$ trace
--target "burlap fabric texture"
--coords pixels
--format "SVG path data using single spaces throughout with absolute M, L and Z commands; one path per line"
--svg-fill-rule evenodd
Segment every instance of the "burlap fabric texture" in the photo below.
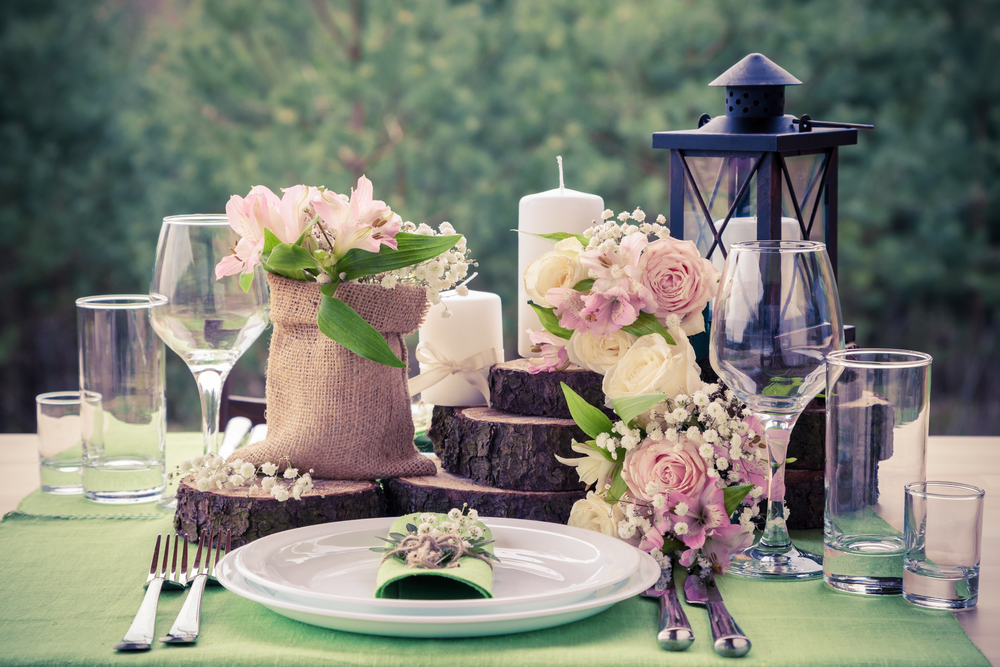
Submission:
M 413 444 L 414 430 L 407 384 L 407 369 L 392 368 L 363 358 L 325 336 L 319 329 L 316 320 L 321 296 L 319 285 L 268 274 L 271 298 L 270 316 L 274 326 L 269 353 L 266 382 L 267 439 L 257 444 L 239 449 L 231 457 L 259 464 L 288 457 L 301 474 L 312 469 L 314 479 L 368 480 L 436 474 L 434 462 L 419 453 Z M 407 351 L 403 337 L 419 328 L 429 306 L 424 288 L 402 284 L 390 290 L 377 285 L 340 284 L 335 295 L 349 305 L 386 338 L 391 350 L 406 363 Z

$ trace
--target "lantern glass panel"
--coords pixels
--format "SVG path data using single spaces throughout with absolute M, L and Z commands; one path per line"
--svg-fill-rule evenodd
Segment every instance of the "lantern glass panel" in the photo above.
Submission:
M 729 157 L 698 157 L 687 155 L 683 158 L 686 166 L 684 213 L 684 238 L 695 242 L 701 255 L 709 259 L 721 271 L 732 243 L 757 239 L 757 174 L 753 168 L 760 155 Z M 825 154 L 786 157 L 782 178 L 782 239 L 799 240 L 807 237 L 812 240 L 824 241 L 826 227 L 823 206 L 813 209 L 818 198 L 821 203 Z

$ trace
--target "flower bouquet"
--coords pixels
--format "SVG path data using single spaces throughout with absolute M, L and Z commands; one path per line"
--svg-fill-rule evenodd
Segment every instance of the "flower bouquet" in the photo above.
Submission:
M 758 422 L 732 392 L 715 384 L 705 384 L 692 394 L 648 395 L 613 400 L 617 421 L 613 421 L 597 408 L 590 405 L 566 385 L 562 385 L 574 420 L 592 440 L 572 443 L 573 450 L 586 456 L 572 459 L 557 457 L 562 463 L 575 466 L 580 479 L 594 489 L 574 504 L 568 523 L 634 542 L 655 557 L 668 572 L 672 559 L 693 572 L 723 573 L 732 555 L 752 543 L 757 502 L 764 493 L 767 477 L 766 449 Z
M 441 290 L 448 289 L 466 277 L 470 261 L 464 239 L 446 222 L 436 230 L 404 221 L 383 202 L 373 199 L 372 183 L 362 175 L 349 197 L 324 188 L 299 185 L 283 190 L 281 199 L 264 186 L 255 186 L 245 198 L 233 195 L 226 208 L 231 225 L 242 237 L 231 254 L 216 266 L 217 277 L 239 273 L 244 290 L 250 287 L 257 264 L 267 271 L 271 296 L 270 315 L 274 328 L 269 353 L 266 383 L 268 435 L 264 441 L 241 449 L 235 456 L 253 464 L 290 460 L 322 479 L 368 480 L 435 473 L 434 462 L 420 455 L 413 444 L 414 431 L 407 382 L 407 355 L 404 336 L 416 330 Z
M 611 210 L 604 211 L 604 221 L 588 229 L 582 235 L 558 234 L 543 235 L 556 243 L 552 251 L 536 259 L 524 273 L 525 289 L 546 331 L 528 330 L 535 352 L 542 355 L 531 360 L 533 373 L 563 369 L 572 363 L 604 375 L 604 392 L 609 399 L 653 393 L 674 394 L 700 387 L 700 370 L 687 337 L 705 331 L 703 310 L 717 288 L 719 273 L 712 263 L 699 256 L 695 243 L 671 238 L 662 215 L 653 223 L 645 223 L 645 213 L 637 207 L 632 213 L 620 212 L 617 223 Z

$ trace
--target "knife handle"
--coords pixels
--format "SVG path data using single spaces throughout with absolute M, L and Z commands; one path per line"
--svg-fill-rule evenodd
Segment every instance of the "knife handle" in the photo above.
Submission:
M 660 614 L 659 631 L 657 637 L 658 642 L 661 648 L 672 651 L 683 651 L 690 647 L 694 640 L 694 635 L 689 622 L 680 604 L 676 591 L 671 588 L 665 591 L 663 595 L 659 596 L 660 608 Z
M 705 603 L 708 611 L 714 643 L 714 648 L 717 654 L 723 657 L 740 657 L 748 653 L 752 646 L 750 641 L 727 610 L 723 602 L 719 601 L 710 601 Z

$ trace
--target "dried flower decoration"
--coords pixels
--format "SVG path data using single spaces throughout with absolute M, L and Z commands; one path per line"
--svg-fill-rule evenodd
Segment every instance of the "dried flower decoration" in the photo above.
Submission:
M 404 562 L 408 568 L 441 569 L 459 567 L 461 558 L 467 556 L 481 560 L 491 566 L 500 560 L 485 547 L 494 541 L 487 540 L 476 511 L 464 505 L 462 509 L 454 508 L 445 516 L 431 513 L 420 514 L 420 524 L 406 523 L 407 534 L 390 533 L 389 538 L 378 537 L 389 544 L 384 547 L 372 547 L 371 551 L 384 553 L 381 563 L 394 557 Z

